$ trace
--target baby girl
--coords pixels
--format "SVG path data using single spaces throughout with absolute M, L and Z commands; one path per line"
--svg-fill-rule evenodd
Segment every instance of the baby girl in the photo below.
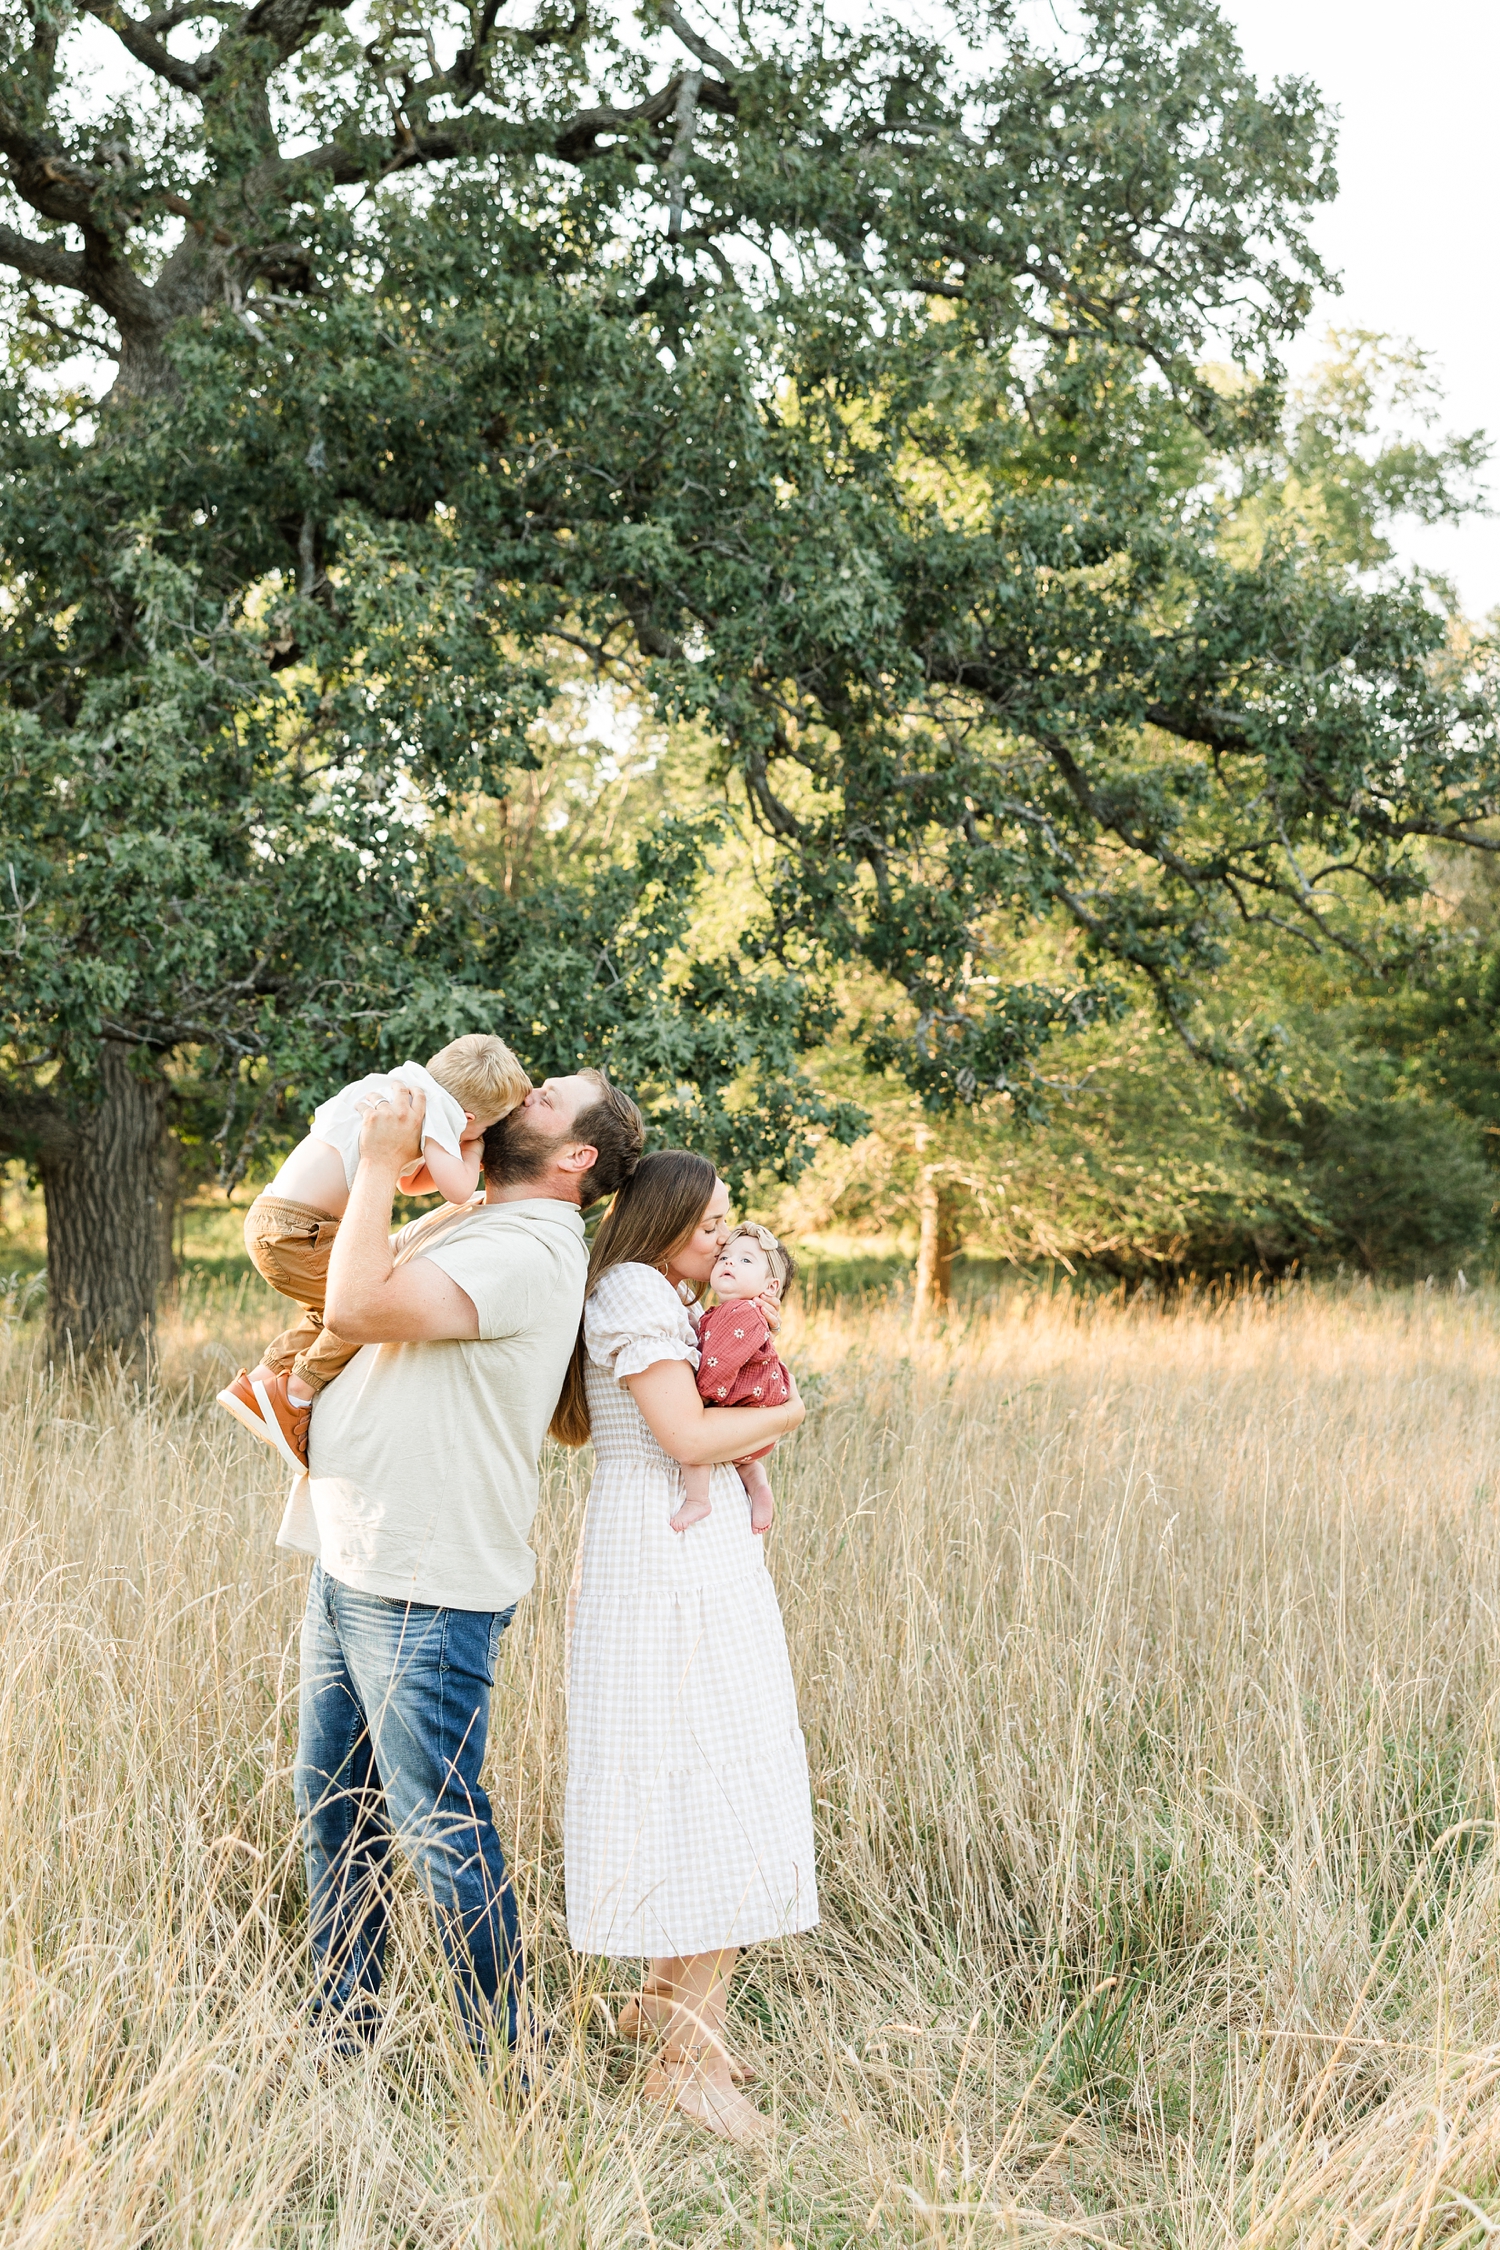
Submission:
M 366 1110 L 401 1086 L 426 1095 L 421 1156 L 400 1178 L 401 1193 L 440 1193 L 450 1205 L 468 1203 L 479 1181 L 484 1133 L 523 1101 L 532 1083 L 507 1044 L 493 1035 L 474 1033 L 457 1038 L 422 1066 L 412 1061 L 350 1083 L 314 1111 L 310 1132 L 290 1154 L 268 1189 L 254 1199 L 245 1218 L 245 1241 L 251 1260 L 271 1286 L 300 1306 L 301 1318 L 267 1347 L 258 1365 L 218 1393 L 218 1402 L 298 1471 L 307 1468 L 307 1436 L 312 1403 L 360 1348 L 342 1341 L 322 1323 L 332 1246 L 358 1167 L 360 1134 Z
M 733 1229 L 714 1267 L 711 1282 L 718 1302 L 699 1322 L 697 1388 L 706 1406 L 785 1404 L 790 1396 L 789 1375 L 773 1346 L 771 1326 L 756 1299 L 767 1298 L 778 1305 L 796 1270 L 791 1256 L 773 1233 L 750 1221 Z M 765 1533 L 773 1519 L 773 1495 L 762 1461 L 774 1449 L 770 1446 L 735 1463 L 750 1501 L 752 1531 Z M 710 1515 L 710 1467 L 683 1465 L 685 1500 L 670 1520 L 671 1529 L 680 1532 Z

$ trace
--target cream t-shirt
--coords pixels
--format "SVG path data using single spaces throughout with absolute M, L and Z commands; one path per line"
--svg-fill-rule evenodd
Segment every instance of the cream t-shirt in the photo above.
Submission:
M 419 1220 L 394 1238 L 402 1246 L 417 1228 L 430 1237 L 413 1254 L 430 1258 L 470 1296 L 478 1312 L 478 1340 L 366 1345 L 319 1397 L 312 1412 L 308 1472 L 292 1484 L 277 1544 L 318 1557 L 331 1576 L 359 1592 L 476 1612 L 507 1608 L 530 1589 L 536 1572 L 529 1537 L 537 1502 L 539 1456 L 579 1329 L 587 1267 L 583 1221 L 576 1206 L 555 1199 L 522 1199 Z

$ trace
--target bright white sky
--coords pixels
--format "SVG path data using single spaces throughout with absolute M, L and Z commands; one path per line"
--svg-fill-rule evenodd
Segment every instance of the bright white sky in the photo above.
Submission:
M 1433 355 L 1445 384 L 1452 427 L 1485 429 L 1498 446 L 1490 490 L 1500 504 L 1500 137 L 1494 112 L 1500 80 L 1500 9 L 1495 0 L 1220 0 L 1257 78 L 1305 75 L 1341 113 L 1338 155 L 1340 195 L 1318 220 L 1315 239 L 1326 264 L 1342 275 L 1343 294 L 1322 304 L 1288 362 L 1295 374 L 1310 364 L 1330 323 L 1408 336 Z M 1500 608 L 1500 519 L 1499 515 L 1453 527 L 1402 526 L 1396 541 L 1403 558 L 1442 571 L 1454 581 L 1470 616 Z

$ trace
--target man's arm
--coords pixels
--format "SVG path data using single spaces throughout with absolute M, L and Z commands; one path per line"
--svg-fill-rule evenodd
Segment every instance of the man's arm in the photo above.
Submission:
M 398 1086 L 394 1098 L 368 1111 L 360 1137 L 360 1160 L 346 1210 L 335 1237 L 330 1262 L 325 1305 L 325 1323 L 343 1341 L 358 1344 L 391 1342 L 478 1339 L 479 1319 L 473 1299 L 433 1262 L 418 1255 L 397 1267 L 389 1239 L 396 1184 L 401 1173 L 419 1154 L 425 1097 Z

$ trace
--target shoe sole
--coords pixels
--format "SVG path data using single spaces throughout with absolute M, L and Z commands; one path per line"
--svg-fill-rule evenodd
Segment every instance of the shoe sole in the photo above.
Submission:
M 217 1402 L 239 1421 L 249 1433 L 267 1445 L 274 1445 L 275 1441 L 270 1431 L 260 1416 L 252 1411 L 238 1396 L 227 1388 L 216 1394 Z
M 285 1437 L 263 1384 L 252 1381 L 252 1387 L 262 1414 L 266 1441 L 278 1451 L 296 1476 L 307 1474 L 307 1463 L 299 1459 Z

